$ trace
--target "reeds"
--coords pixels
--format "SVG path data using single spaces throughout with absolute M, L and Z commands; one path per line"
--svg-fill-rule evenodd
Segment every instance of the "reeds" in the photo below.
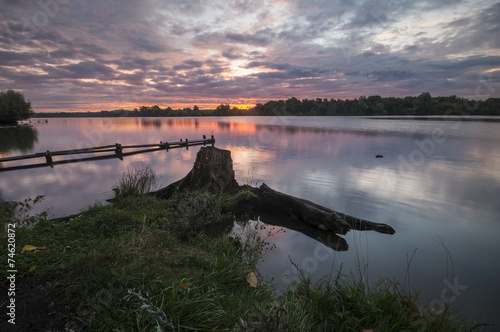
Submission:
M 122 199 L 126 197 L 142 195 L 147 193 L 155 189 L 157 184 L 158 179 L 154 171 L 149 164 L 139 163 L 131 167 L 129 166 L 126 171 L 120 179 L 117 184 L 113 189 L 115 195 L 114 199 Z

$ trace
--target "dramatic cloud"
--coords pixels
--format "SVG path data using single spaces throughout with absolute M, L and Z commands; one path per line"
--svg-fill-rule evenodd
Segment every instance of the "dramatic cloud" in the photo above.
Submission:
M 354 2 L 339 0 L 235 0 L 193 1 L 149 0 L 144 1 L 120 0 L 101 1 L 97 0 L 0 0 L 0 90 L 12 89 L 20 91 L 31 101 L 36 111 L 59 111 L 111 109 L 155 104 L 174 107 L 211 106 L 219 103 L 248 104 L 281 98 L 356 98 L 362 95 L 402 96 L 415 95 L 427 91 L 434 95 L 453 95 L 481 99 L 500 96 L 500 1 L 482 0 L 363 0 Z

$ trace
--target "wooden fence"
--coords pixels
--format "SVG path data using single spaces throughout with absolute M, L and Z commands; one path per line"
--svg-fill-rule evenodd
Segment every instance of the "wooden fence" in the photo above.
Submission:
M 215 143 L 215 139 L 213 135 L 208 139 L 204 134 L 202 140 L 195 140 L 181 139 L 177 142 L 162 142 L 155 144 L 124 145 L 117 143 L 110 145 L 71 150 L 51 151 L 26 155 L 0 158 L 0 172 L 23 169 L 49 166 L 53 167 L 54 165 L 114 158 L 124 159 L 123 157 L 142 153 L 180 148 L 184 147 L 187 149 L 192 146 L 212 144 L 212 147 Z M 17 165 L 5 167 L 5 164 L 21 160 L 31 159 L 44 158 L 46 162 L 40 163 L 35 163 L 24 165 Z M 54 157 L 61 156 L 66 156 L 88 154 L 100 154 L 102 153 L 109 153 L 105 155 L 80 157 L 76 158 L 59 160 L 54 160 Z M 139 149 L 128 152 L 124 152 L 128 149 Z

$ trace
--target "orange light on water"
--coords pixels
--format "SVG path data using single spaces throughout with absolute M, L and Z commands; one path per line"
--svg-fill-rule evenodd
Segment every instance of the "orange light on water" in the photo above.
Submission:
M 257 131 L 255 124 L 239 123 L 231 123 L 230 126 L 230 130 L 239 133 L 237 134 L 250 135 L 254 135 L 258 132 Z

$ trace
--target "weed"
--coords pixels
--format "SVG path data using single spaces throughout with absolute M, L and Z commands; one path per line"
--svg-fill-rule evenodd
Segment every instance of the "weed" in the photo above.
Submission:
M 210 225 L 228 223 L 232 223 L 234 219 L 229 207 L 230 195 L 222 193 L 218 195 L 214 195 L 206 191 L 198 190 L 199 191 L 189 192 L 177 193 L 166 202 L 172 221 L 172 228 L 177 231 L 183 234 L 188 234 L 192 236 L 196 235 L 199 231 Z
M 143 195 L 155 189 L 157 185 L 158 179 L 150 165 L 142 163 L 138 163 L 132 168 L 129 167 L 117 184 L 113 189 L 116 200 L 122 199 L 126 197 L 133 196 Z
M 244 259 L 251 265 L 257 265 L 260 259 L 268 252 L 276 248 L 275 244 L 271 245 L 266 241 L 271 237 L 282 232 L 282 229 L 275 230 L 275 228 L 268 229 L 265 224 L 261 223 L 260 220 L 255 221 L 251 220 L 239 224 L 239 230 L 234 233 L 233 237 L 236 241 L 238 246 L 241 250 Z
M 35 205 L 43 201 L 45 195 L 38 195 L 33 199 L 29 196 L 22 201 L 14 202 L 16 201 L 6 202 L 2 202 L 0 206 L 0 221 L 5 222 L 9 222 L 16 223 L 20 226 L 30 226 L 47 219 L 48 213 L 50 209 L 47 209 L 41 212 L 34 214 L 31 213 L 31 211 Z

